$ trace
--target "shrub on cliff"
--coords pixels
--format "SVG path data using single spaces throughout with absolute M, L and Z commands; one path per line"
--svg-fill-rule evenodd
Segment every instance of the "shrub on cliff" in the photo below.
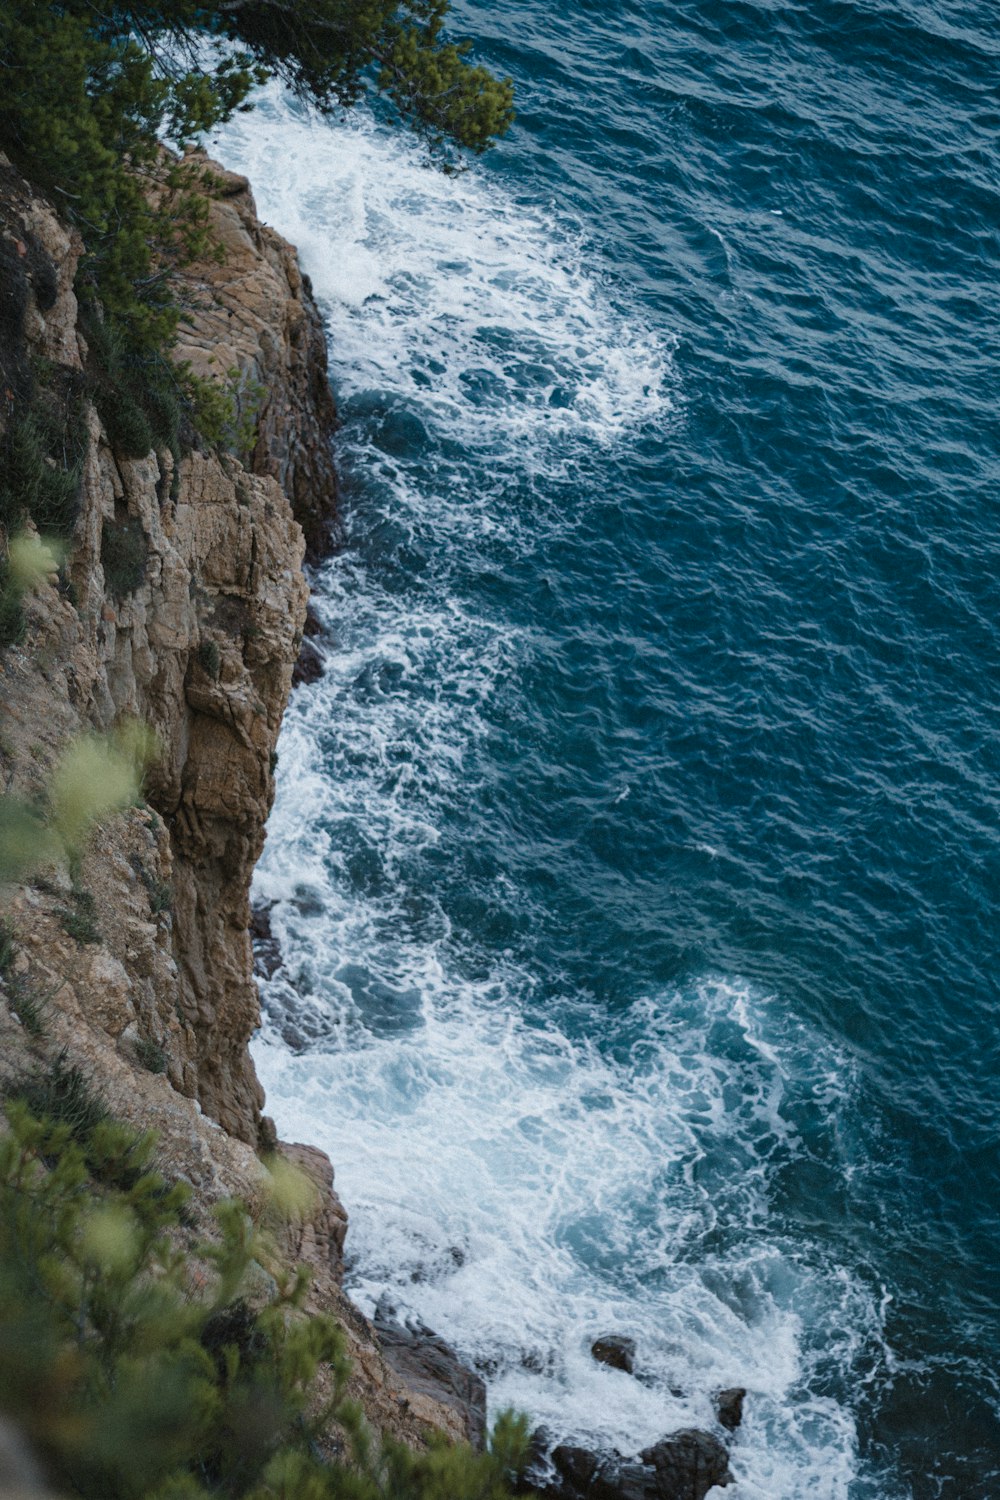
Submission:
M 498 1423 L 490 1453 L 440 1444 L 422 1455 L 388 1442 L 376 1450 L 345 1391 L 348 1372 L 340 1332 L 329 1318 L 301 1314 L 304 1279 L 277 1270 L 277 1292 L 269 1304 L 255 1309 L 241 1295 L 241 1283 L 253 1257 L 266 1254 L 238 1202 L 222 1207 L 214 1241 L 188 1247 L 183 1229 L 185 1189 L 166 1185 L 151 1166 L 154 1143 L 97 1113 L 91 1122 L 39 1120 L 21 1103 L 11 1103 L 0 1145 L 0 1409 L 24 1429 L 60 1489 L 98 1500 L 372 1500 L 500 1500 L 524 1446 L 522 1425 L 510 1418 Z

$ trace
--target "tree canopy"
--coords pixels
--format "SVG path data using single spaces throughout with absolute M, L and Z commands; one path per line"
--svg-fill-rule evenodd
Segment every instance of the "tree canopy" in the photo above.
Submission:
M 369 91 L 385 96 L 399 116 L 436 150 L 454 147 L 480 154 L 512 121 L 512 84 L 470 61 L 470 43 L 451 41 L 444 31 L 448 0 L 192 0 L 127 0 L 121 5 L 99 0 L 0 0 L 0 146 L 31 179 L 53 194 L 64 214 L 79 226 L 88 252 L 82 276 L 110 316 L 125 324 L 127 343 L 169 345 L 174 309 L 169 276 L 180 260 L 204 251 L 204 215 L 192 175 L 164 167 L 160 134 L 183 146 L 248 104 L 254 86 L 274 75 L 325 111 L 355 103 Z M 150 176 L 160 189 L 150 195 Z

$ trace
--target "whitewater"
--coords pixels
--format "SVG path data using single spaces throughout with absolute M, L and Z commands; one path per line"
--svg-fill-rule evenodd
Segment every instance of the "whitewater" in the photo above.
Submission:
M 467 11 L 496 64 L 520 75 L 523 122 L 497 156 L 451 178 L 377 112 L 324 121 L 275 87 L 211 143 L 215 155 L 251 178 L 261 214 L 296 244 L 326 318 L 337 402 L 346 543 L 312 578 L 326 670 L 294 694 L 282 732 L 275 807 L 254 889 L 282 949 L 253 1054 L 280 1132 L 329 1151 L 350 1217 L 347 1288 L 369 1314 L 383 1295 L 442 1334 L 487 1378 L 491 1410 L 522 1408 L 556 1439 L 635 1452 L 678 1426 L 710 1426 L 719 1388 L 747 1387 L 746 1419 L 731 1441 L 735 1494 L 750 1500 L 871 1500 L 997 1494 L 997 1394 L 981 1300 L 991 1218 L 971 1230 L 926 1169 L 927 1077 L 946 1095 L 983 1015 L 972 927 L 982 931 L 983 887 L 964 892 L 968 954 L 935 881 L 978 854 L 996 809 L 996 718 L 977 693 L 962 622 L 996 640 L 979 534 L 980 568 L 959 587 L 948 571 L 969 515 L 958 487 L 954 528 L 942 533 L 930 456 L 922 516 L 899 505 L 929 401 L 942 402 L 938 456 L 972 493 L 996 467 L 989 437 L 968 429 L 982 397 L 977 353 L 965 388 L 939 390 L 954 329 L 915 366 L 905 346 L 918 335 L 885 301 L 910 296 L 920 325 L 956 310 L 928 264 L 908 289 L 865 249 L 884 304 L 863 309 L 845 277 L 820 280 L 824 181 L 804 185 L 814 216 L 779 181 L 807 112 L 793 87 L 821 111 L 823 162 L 845 149 L 853 74 L 836 96 L 779 69 L 772 100 L 741 97 L 787 44 L 753 29 L 770 6 L 721 11 L 626 9 L 603 21 L 537 14 L 524 41 L 500 12 Z M 749 219 L 718 183 L 722 106 L 770 110 L 771 176 Z M 563 75 L 569 34 L 636 91 L 600 147 Z M 679 164 L 660 142 L 656 185 L 624 174 L 647 108 L 701 140 Z M 944 43 L 917 6 L 879 10 L 896 44 L 982 47 L 952 17 Z M 922 568 L 952 596 L 922 634 L 903 610 Z M 653 40 L 674 26 L 713 63 L 671 78 Z M 639 1379 L 594 1363 L 589 1344 L 610 1331 L 636 1339 Z M 978 1393 L 963 1422 L 929 1445 L 926 1415 L 968 1387 Z M 896 382 L 894 431 L 870 417 L 875 381 Z M 910 549 L 918 567 L 872 578 L 881 549 Z M 819 44 L 804 22 L 772 18 L 806 55 Z M 738 144 L 746 181 L 764 169 L 757 137 Z M 866 337 L 872 364 L 863 380 L 842 346 Z M 980 1090 L 969 1088 L 967 1143 L 985 1123 Z M 775 412 L 790 412 L 799 450 L 781 442 Z M 861 43 L 842 15 L 845 55 Z M 900 83 L 905 115 L 922 107 Z

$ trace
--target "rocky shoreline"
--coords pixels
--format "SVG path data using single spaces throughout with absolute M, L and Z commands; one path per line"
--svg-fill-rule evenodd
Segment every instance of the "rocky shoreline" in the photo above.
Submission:
M 352 1305 L 341 1287 L 347 1219 L 327 1156 L 311 1146 L 278 1142 L 247 1047 L 260 1018 L 251 935 L 260 974 L 272 979 L 282 964 L 265 912 L 250 913 L 249 890 L 273 797 L 277 737 L 292 684 L 314 680 L 323 671 L 322 630 L 309 611 L 303 561 L 319 559 L 337 540 L 333 405 L 322 322 L 292 247 L 258 219 L 247 180 L 213 167 L 218 183 L 210 227 L 225 256 L 187 269 L 190 315 L 177 354 L 205 379 L 236 379 L 240 391 L 260 392 L 246 460 L 197 449 L 177 462 L 166 450 L 123 458 L 91 404 L 87 406 L 79 517 L 65 569 L 41 586 L 29 601 L 26 641 L 0 654 L 0 766 L 4 791 L 37 798 L 68 742 L 135 717 L 152 727 L 159 747 L 142 802 L 106 823 L 74 871 L 54 866 L 34 881 L 3 889 L 1 917 L 12 940 L 12 958 L 0 986 L 0 1092 L 14 1080 L 59 1058 L 88 1074 L 115 1115 L 158 1136 L 163 1172 L 191 1184 L 193 1220 L 207 1231 L 215 1204 L 237 1195 L 261 1218 L 268 1198 L 262 1154 L 276 1151 L 316 1185 L 315 1205 L 284 1231 L 283 1254 L 311 1269 L 310 1309 L 333 1312 L 344 1327 L 353 1372 L 351 1389 L 373 1428 L 420 1446 L 430 1430 L 481 1445 L 486 1431 L 486 1386 L 431 1329 L 402 1321 L 385 1300 L 370 1322 Z M 74 378 L 82 374 L 87 351 L 73 287 L 82 245 L 45 198 L 0 160 L 0 239 L 17 291 L 0 331 L 3 366 L 38 360 Z M 553 1445 L 539 1431 L 531 1482 L 549 1500 L 697 1500 L 731 1479 L 722 1435 L 741 1421 L 742 1392 L 720 1394 L 718 1432 L 676 1432 L 634 1457 Z M 142 539 L 141 580 L 125 591 L 111 577 L 108 540 L 125 531 Z M 594 1344 L 594 1356 L 632 1376 L 637 1351 L 613 1335 Z M 44 1028 L 29 1029 L 14 1002 L 14 989 L 44 997 Z M 86 923 L 67 921 L 75 906 L 86 910 Z

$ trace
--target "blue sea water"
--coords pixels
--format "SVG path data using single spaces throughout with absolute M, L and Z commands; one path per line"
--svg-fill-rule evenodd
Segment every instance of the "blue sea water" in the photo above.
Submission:
M 750 1391 L 731 1461 L 742 1500 L 1000 1496 L 1000 1074 L 997 1038 L 1000 584 L 997 270 L 1000 262 L 1000 34 L 985 0 L 467 1 L 455 13 L 483 59 L 517 80 L 519 119 L 508 140 L 465 175 L 447 178 L 376 112 L 325 122 L 273 89 L 214 143 L 225 161 L 251 174 L 263 214 L 298 244 L 329 324 L 347 543 L 313 580 L 325 631 L 326 675 L 294 696 L 279 749 L 278 796 L 257 886 L 284 949 L 255 1055 L 280 1129 L 329 1149 L 351 1217 L 349 1282 L 362 1307 L 384 1295 L 444 1333 L 487 1374 L 493 1408 L 516 1403 L 558 1436 L 634 1451 L 676 1426 L 712 1422 L 712 1392 L 739 1383 Z M 642 1380 L 594 1364 L 588 1344 L 610 1330 L 637 1338 Z

